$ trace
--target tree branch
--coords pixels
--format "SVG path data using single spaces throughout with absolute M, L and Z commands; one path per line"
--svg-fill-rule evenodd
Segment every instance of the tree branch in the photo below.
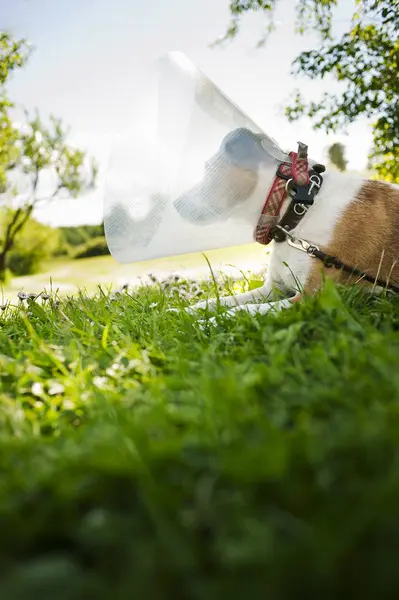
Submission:
M 31 206 L 38 207 L 36 206 L 42 202 L 43 202 L 47 203 L 53 201 L 61 190 L 65 188 L 64 184 L 59 184 L 51 195 L 52 196 L 48 196 L 34 199 Z

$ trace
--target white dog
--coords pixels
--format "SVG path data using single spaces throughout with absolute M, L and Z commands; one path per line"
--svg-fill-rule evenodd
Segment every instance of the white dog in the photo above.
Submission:
M 331 170 L 324 173 L 324 167 L 307 158 L 307 147 L 300 143 L 298 152 L 292 152 L 279 161 L 276 172 L 276 157 L 272 155 L 270 141 L 266 136 L 241 128 L 228 134 L 214 157 L 210 158 L 202 182 L 176 200 L 175 207 L 184 218 L 220 222 L 233 214 L 244 220 L 258 221 L 253 237 L 263 245 L 273 241 L 266 280 L 263 286 L 247 293 L 220 298 L 220 303 L 231 308 L 228 315 L 243 309 L 255 314 L 289 307 L 305 293 L 314 293 L 321 285 L 324 273 L 342 283 L 355 282 L 385 284 L 398 291 L 399 271 L 399 186 L 341 173 Z M 217 300 L 207 300 L 190 307 L 191 311 L 207 307 L 214 310 Z M 335 267 L 344 265 L 348 268 L 326 268 L 326 256 L 338 258 Z M 277 291 L 280 297 L 277 301 L 273 293 Z M 204 198 L 209 199 L 204 206 Z

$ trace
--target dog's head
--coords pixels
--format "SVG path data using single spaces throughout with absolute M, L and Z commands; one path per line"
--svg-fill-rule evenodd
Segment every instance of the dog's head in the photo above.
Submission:
M 218 151 L 205 165 L 204 177 L 198 184 L 178 198 L 174 203 L 175 208 L 184 219 L 195 224 L 209 224 L 228 217 L 251 196 L 257 186 L 260 168 L 268 164 L 275 165 L 278 160 L 273 149 L 283 154 L 274 143 L 262 134 L 256 134 L 245 128 L 238 128 L 225 136 Z

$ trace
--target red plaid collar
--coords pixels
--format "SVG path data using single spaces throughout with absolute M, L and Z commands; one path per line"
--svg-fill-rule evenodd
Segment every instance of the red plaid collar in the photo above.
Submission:
M 309 170 L 306 146 L 300 143 L 298 153 L 294 152 L 290 152 L 291 162 L 285 162 L 280 165 L 276 173 L 276 176 L 268 194 L 254 233 L 255 240 L 262 245 L 268 245 L 272 240 L 270 234 L 271 230 L 278 222 L 281 208 L 284 201 L 288 195 L 287 187 L 291 180 L 298 186 L 309 185 Z

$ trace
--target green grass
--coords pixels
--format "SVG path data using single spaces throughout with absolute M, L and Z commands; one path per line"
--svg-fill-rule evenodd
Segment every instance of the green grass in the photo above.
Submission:
M 44 264 L 42 270 L 39 274 L 13 278 L 9 284 L 3 290 L 3 296 L 11 301 L 15 302 L 19 291 L 40 293 L 43 289 L 57 291 L 60 296 L 74 293 L 80 289 L 92 293 L 96 291 L 98 284 L 117 287 L 128 281 L 133 281 L 152 272 L 160 276 L 165 276 L 172 271 L 194 273 L 198 276 L 207 276 L 209 272 L 208 265 L 202 254 L 198 253 L 188 254 L 132 264 L 118 264 L 113 257 L 109 256 L 75 260 L 60 258 Z M 206 252 L 207 257 L 215 268 L 222 268 L 226 265 L 230 264 L 240 268 L 249 268 L 249 265 L 264 265 L 267 260 L 268 251 L 257 243 L 244 246 L 225 248 Z
M 252 599 L 397 598 L 399 587 L 397 561 L 399 542 L 399 298 L 372 298 L 352 289 L 338 289 L 328 284 L 319 295 L 280 313 L 254 317 L 241 313 L 232 321 L 219 314 L 217 327 L 201 329 L 185 311 L 166 312 L 169 305 L 182 309 L 197 292 L 195 286 L 177 282 L 170 294 L 155 284 L 131 294 L 89 296 L 23 303 L 18 309 L 1 313 L 0 350 L 0 598 L 6 600 L 99 600 Z

